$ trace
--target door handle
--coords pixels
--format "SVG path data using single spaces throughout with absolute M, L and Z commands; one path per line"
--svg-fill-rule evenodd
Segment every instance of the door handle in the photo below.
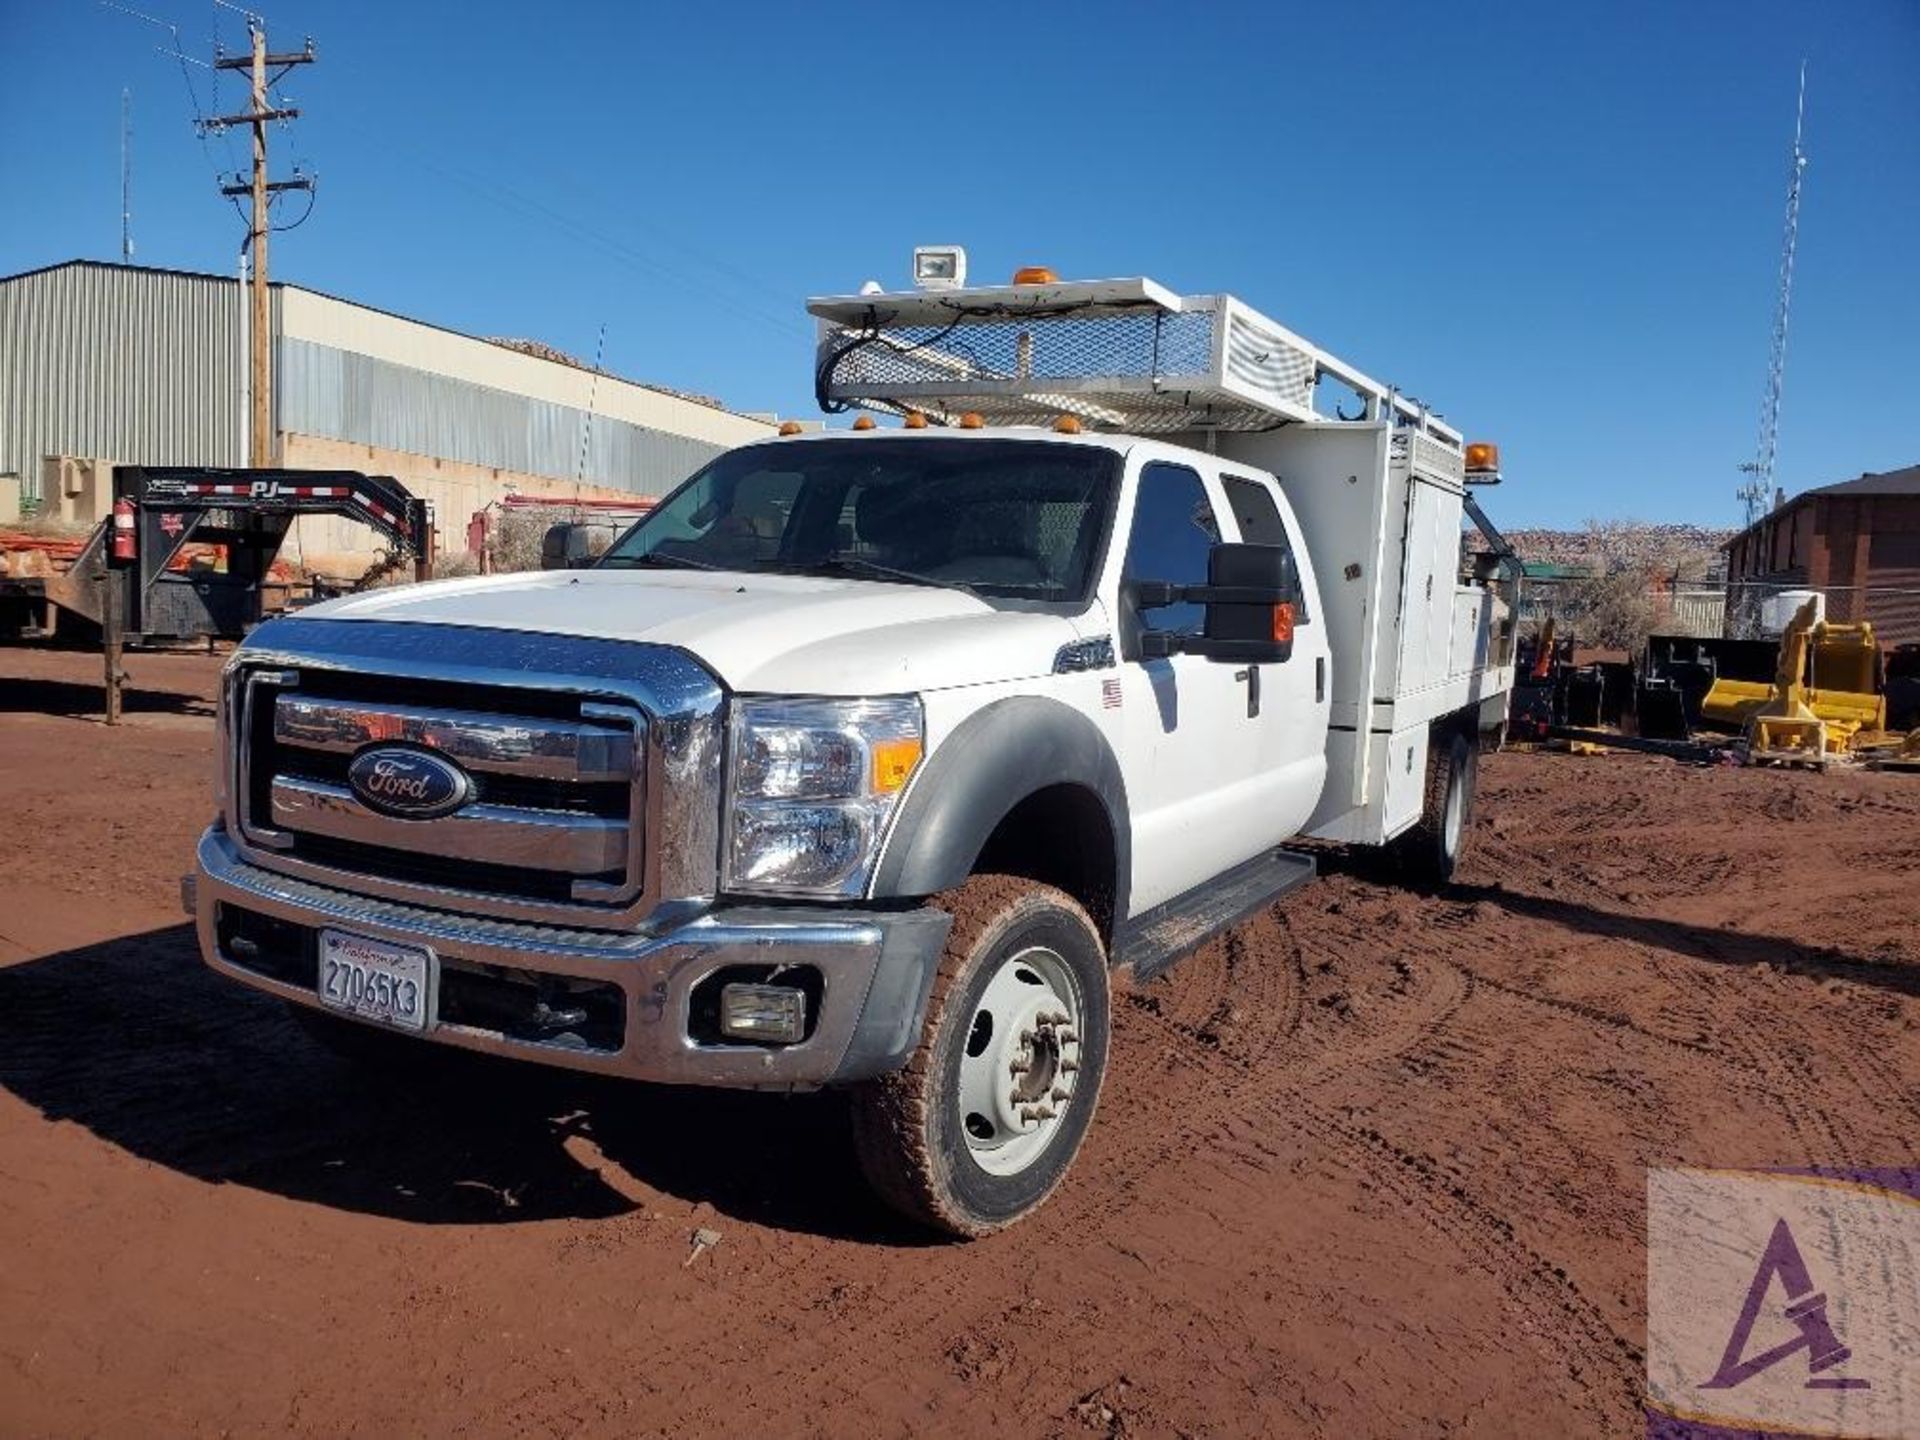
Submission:
M 1250 666 L 1234 673 L 1235 681 L 1244 681 L 1247 685 L 1247 718 L 1257 718 L 1260 712 L 1260 671 L 1258 666 Z

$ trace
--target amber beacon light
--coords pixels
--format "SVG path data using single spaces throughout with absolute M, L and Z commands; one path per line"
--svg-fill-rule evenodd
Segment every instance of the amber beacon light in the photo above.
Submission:
M 1498 474 L 1500 469 L 1500 457 L 1497 443 L 1483 441 L 1467 442 L 1464 453 L 1464 469 L 1471 474 Z

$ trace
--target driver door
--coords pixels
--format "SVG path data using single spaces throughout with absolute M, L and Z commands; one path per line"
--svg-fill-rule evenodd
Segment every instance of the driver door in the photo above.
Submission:
M 1138 635 L 1147 630 L 1198 633 L 1204 620 L 1200 606 L 1185 604 L 1140 610 L 1133 602 L 1130 582 L 1144 580 L 1206 584 L 1210 548 L 1223 537 L 1221 496 L 1215 479 L 1183 464 L 1152 460 L 1141 468 L 1136 487 L 1119 594 L 1121 755 L 1132 819 L 1131 912 L 1136 915 L 1191 889 L 1286 838 L 1272 832 L 1274 817 L 1262 816 L 1261 719 L 1249 713 L 1248 667 L 1185 654 L 1142 660 Z

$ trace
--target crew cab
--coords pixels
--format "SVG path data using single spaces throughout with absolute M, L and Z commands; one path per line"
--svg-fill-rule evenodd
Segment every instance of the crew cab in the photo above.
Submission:
M 1472 449 L 1435 418 L 1224 296 L 1182 298 L 1146 281 L 1047 283 L 820 300 L 822 404 L 868 408 L 853 428 L 789 434 L 719 455 L 587 567 L 421 585 L 343 598 L 261 626 L 231 660 L 221 694 L 221 813 L 199 842 L 192 903 L 209 965 L 287 1002 L 323 1039 L 353 1051 L 430 1042 L 660 1083 L 850 1091 L 859 1161 L 883 1199 L 932 1227 L 972 1237 L 1017 1221 L 1059 1184 L 1091 1123 L 1109 1056 L 1111 970 L 1148 976 L 1314 874 L 1299 837 L 1398 847 L 1411 868 L 1444 880 L 1462 852 L 1478 749 L 1498 739 L 1511 680 L 1511 629 L 1496 566 L 1462 567 L 1460 538 Z M 1295 392 L 1229 371 L 1249 337 L 1359 396 L 1360 418 L 1323 417 Z M 1153 366 L 1125 356 L 1067 374 L 1089 327 L 1155 317 Z

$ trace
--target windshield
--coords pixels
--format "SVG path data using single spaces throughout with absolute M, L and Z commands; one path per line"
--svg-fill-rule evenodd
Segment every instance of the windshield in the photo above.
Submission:
M 851 438 L 744 447 L 718 457 L 623 536 L 600 560 L 601 567 L 653 566 L 834 575 L 969 589 L 981 595 L 1076 602 L 1085 599 L 1115 494 L 1120 456 L 1105 448 L 1045 441 Z

